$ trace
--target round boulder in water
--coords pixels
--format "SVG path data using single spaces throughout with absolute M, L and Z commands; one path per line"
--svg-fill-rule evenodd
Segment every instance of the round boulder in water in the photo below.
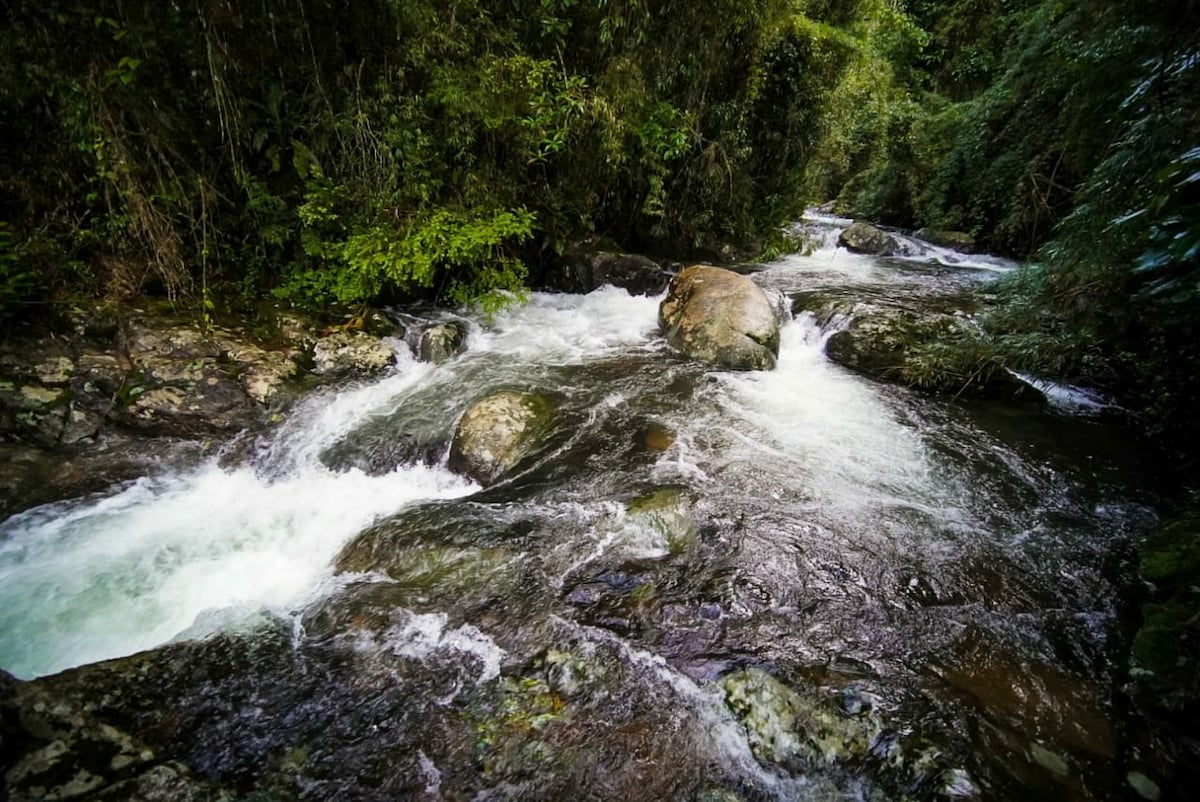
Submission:
M 775 367 L 780 341 L 779 321 L 775 306 L 760 287 L 747 277 L 721 268 L 698 265 L 685 268 L 672 280 L 666 297 L 659 308 L 659 323 L 672 347 L 690 357 L 735 370 L 770 370 Z
M 879 256 L 893 255 L 901 251 L 895 238 L 876 227 L 864 222 L 859 221 L 854 223 L 842 231 L 837 243 L 851 252 Z
M 465 350 L 467 333 L 464 325 L 456 321 L 449 321 L 431 326 L 422 333 L 418 349 L 418 356 L 424 362 L 442 363 Z
M 554 426 L 555 412 L 553 403 L 541 394 L 512 391 L 501 391 L 486 397 L 469 407 L 458 423 L 452 442 L 449 457 L 449 469 L 467 476 L 485 487 L 494 484 L 523 460 L 543 447 Z

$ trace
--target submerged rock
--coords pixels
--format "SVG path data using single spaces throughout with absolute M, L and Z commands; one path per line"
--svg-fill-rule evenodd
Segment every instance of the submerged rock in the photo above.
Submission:
M 839 246 L 856 253 L 879 256 L 893 255 L 900 252 L 900 246 L 897 240 L 889 234 L 874 226 L 860 221 L 854 223 L 841 232 L 838 242 Z
M 756 779 L 714 760 L 707 703 L 671 681 L 669 671 L 631 661 L 619 642 L 579 637 L 554 621 L 515 616 L 511 626 L 524 628 L 506 638 L 470 614 L 398 608 L 395 583 L 375 583 L 371 588 L 346 588 L 356 598 L 306 611 L 298 634 L 287 621 L 268 622 L 251 633 L 221 633 L 203 640 L 175 644 L 29 682 L 18 682 L 0 672 L 1 795 L 6 799 L 277 800 L 300 799 L 698 799 L 703 789 L 757 787 Z
M 663 487 L 639 496 L 627 504 L 625 519 L 627 523 L 650 530 L 674 552 L 681 551 L 694 544 L 698 536 L 698 526 L 693 514 L 694 501 L 683 487 Z
M 418 348 L 418 356 L 421 361 L 439 363 L 444 362 L 465 350 L 467 334 L 465 326 L 457 321 L 449 321 L 433 325 L 422 332 Z
M 659 324 L 671 346 L 692 358 L 737 370 L 769 370 L 775 368 L 779 347 L 779 320 L 773 301 L 748 277 L 720 268 L 699 265 L 686 268 L 673 279 L 659 310 Z
M 458 423 L 452 442 L 449 457 L 449 469 L 467 476 L 486 487 L 500 480 L 523 460 L 544 446 L 553 429 L 555 418 L 554 404 L 541 394 L 510 391 L 501 391 L 485 397 L 468 408 Z

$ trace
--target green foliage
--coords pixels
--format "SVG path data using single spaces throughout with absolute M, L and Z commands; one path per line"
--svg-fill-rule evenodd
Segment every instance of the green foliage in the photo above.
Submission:
M 1200 430 L 1192 411 L 1200 401 L 1200 348 L 1193 322 L 1200 299 L 1200 106 L 1200 14 L 1193 3 L 1133 4 L 1114 1 L 1069 5 L 1045 0 L 909 0 L 903 9 L 869 13 L 853 28 L 859 44 L 828 104 L 828 125 L 807 176 L 814 194 L 837 197 L 841 211 L 902 226 L 927 226 L 971 232 L 983 248 L 1034 259 L 1021 276 L 1000 286 L 1000 303 L 986 315 L 984 339 L 961 344 L 961 353 L 929 353 L 917 372 L 930 377 L 1005 365 L 1026 371 L 1106 386 L 1137 412 L 1147 430 L 1166 439 L 1187 460 L 1195 460 Z
M 1176 305 L 1200 302 L 1200 146 L 1174 159 L 1157 173 L 1158 186 L 1147 207 L 1133 213 L 1134 218 L 1122 218 L 1117 224 L 1126 224 L 1144 216 L 1150 220 L 1146 235 L 1147 247 L 1135 260 L 1135 271 L 1148 282 L 1141 290 L 1144 295 Z
M 37 287 L 37 283 L 35 275 L 23 267 L 23 250 L 7 223 L 0 222 L 0 323 L 15 313 L 17 306 L 33 295 Z
M 57 244 L 65 263 L 91 265 L 93 282 L 85 291 L 118 295 L 147 290 L 182 296 L 209 288 L 224 300 L 249 303 L 265 289 L 309 305 L 415 292 L 458 303 L 483 293 L 492 301 L 517 288 L 575 241 L 603 232 L 630 247 L 711 248 L 758 239 L 804 207 L 799 186 L 820 125 L 820 105 L 850 51 L 852 17 L 837 3 L 713 0 L 655 9 L 640 1 L 520 0 L 509 3 L 372 0 L 345 8 L 310 0 L 283 9 L 192 0 L 174 4 L 123 4 L 108 0 L 90 6 L 17 0 L 0 35 L 0 137 L 14 145 L 0 160 L 0 218 L 9 220 L 18 245 L 38 237 Z M 59 290 L 62 277 L 51 272 L 48 285 Z

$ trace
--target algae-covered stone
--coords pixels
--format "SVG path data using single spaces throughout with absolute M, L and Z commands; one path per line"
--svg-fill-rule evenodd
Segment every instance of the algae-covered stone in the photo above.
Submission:
M 449 461 L 449 469 L 467 476 L 484 486 L 489 486 L 502 478 L 522 461 L 543 447 L 553 430 L 555 422 L 555 407 L 548 398 L 540 394 L 511 391 L 501 391 L 485 397 L 468 408 L 458 423 L 451 446 Z
M 21 387 L 20 393 L 22 401 L 27 408 L 34 409 L 55 406 L 64 396 L 64 392 L 58 389 L 29 385 Z
M 373 375 L 384 370 L 395 361 L 395 352 L 378 338 L 360 331 L 338 331 L 317 341 L 313 350 L 314 373 L 331 376 L 350 374 Z
M 947 764 L 944 750 L 918 741 L 907 742 L 896 729 L 888 727 L 872 695 L 847 689 L 840 694 L 817 688 L 790 687 L 759 668 L 747 668 L 725 675 L 720 682 L 728 708 L 743 726 L 753 753 L 761 761 L 777 764 L 789 770 L 807 772 L 835 765 L 870 769 L 874 777 L 886 786 L 907 790 L 914 787 L 939 788 L 943 796 L 955 799 L 974 795 L 978 789 L 965 770 Z M 847 693 L 868 704 L 846 705 Z
M 772 300 L 748 277 L 720 268 L 698 265 L 684 269 L 672 280 L 666 297 L 659 307 L 659 324 L 671 346 L 689 357 L 734 370 L 770 370 L 775 367 L 779 349 L 780 321 Z
M 760 669 L 748 668 L 725 676 L 721 681 L 728 706 L 745 728 L 753 751 L 760 759 L 786 766 L 812 767 L 866 757 L 883 731 L 882 725 L 873 714 L 846 716 L 834 695 L 811 691 L 803 693 L 786 685 Z

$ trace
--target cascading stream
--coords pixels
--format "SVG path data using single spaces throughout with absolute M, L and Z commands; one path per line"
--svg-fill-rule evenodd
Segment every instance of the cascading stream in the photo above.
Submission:
M 471 326 L 467 352 L 438 367 L 415 361 L 401 342 L 396 369 L 376 381 L 317 391 L 260 439 L 244 465 L 224 468 L 215 458 L 189 470 L 151 476 L 99 496 L 40 507 L 0 523 L 0 667 L 26 678 L 254 622 L 259 613 L 296 618 L 354 582 L 376 583 L 402 613 L 381 638 L 355 635 L 358 650 L 407 661 L 458 661 L 459 678 L 444 703 L 476 685 L 501 682 L 506 655 L 525 652 L 526 641 L 561 629 L 614 659 L 653 698 L 685 702 L 663 727 L 723 741 L 702 749 L 755 798 L 840 797 L 833 785 L 786 778 L 778 767 L 754 767 L 740 726 L 719 706 L 721 678 L 745 666 L 766 666 L 793 681 L 811 677 L 840 689 L 867 688 L 903 729 L 923 728 L 973 759 L 985 774 L 1042 749 L 1075 769 L 1105 756 L 1103 738 L 1079 736 L 1070 720 L 1110 727 L 1082 692 L 1112 682 L 1104 655 L 1114 615 L 1113 584 L 1104 562 L 1146 519 L 1129 465 L 1097 445 L 1101 432 L 1046 413 L 926 397 L 857 376 L 825 359 L 824 341 L 849 318 L 801 312 L 783 327 L 778 368 L 768 373 L 720 373 L 670 354 L 657 331 L 658 301 L 606 287 L 586 296 L 534 294 L 530 302 Z M 923 258 L 877 259 L 836 250 L 829 232 L 846 221 L 816 218 L 825 243 L 813 253 L 773 262 L 754 277 L 814 308 L 822 299 L 922 304 L 961 294 L 1013 266 L 1001 260 L 930 251 Z M 563 430 L 554 445 L 510 480 L 484 491 L 445 469 L 445 450 L 458 417 L 474 399 L 499 388 L 538 389 L 556 398 Z M 374 524 L 391 537 L 388 573 L 335 575 L 334 563 L 344 546 Z M 382 450 L 403 435 L 434 445 L 441 458 L 360 470 L 356 452 Z M 421 777 L 447 781 L 428 753 L 421 751 Z M 652 449 L 643 441 L 650 430 L 666 433 Z M 618 705 L 619 691 L 588 704 Z M 1034 679 L 1006 691 L 1010 676 Z
M 499 317 L 489 331 L 473 334 L 470 353 L 453 367 L 439 368 L 416 362 L 400 343 L 396 370 L 374 383 L 321 392 L 305 401 L 268 439 L 254 463 L 234 469 L 221 469 L 215 459 L 188 472 L 149 477 L 104 497 L 51 505 L 18 515 L 0 525 L 0 667 L 20 677 L 33 677 L 159 645 L 189 629 L 202 616 L 225 620 L 231 607 L 250 614 L 262 607 L 285 615 L 321 591 L 330 578 L 330 564 L 340 547 L 370 523 L 417 501 L 461 497 L 479 488 L 438 466 L 405 465 L 378 477 L 355 470 L 335 473 L 320 461 L 324 450 L 364 423 L 402 408 L 437 419 L 446 437 L 465 403 L 495 382 L 528 381 L 543 365 L 576 363 L 623 347 L 643 347 L 653 334 L 656 304 L 650 299 L 631 299 L 623 291 L 605 290 L 589 296 L 539 296 L 529 305 Z

